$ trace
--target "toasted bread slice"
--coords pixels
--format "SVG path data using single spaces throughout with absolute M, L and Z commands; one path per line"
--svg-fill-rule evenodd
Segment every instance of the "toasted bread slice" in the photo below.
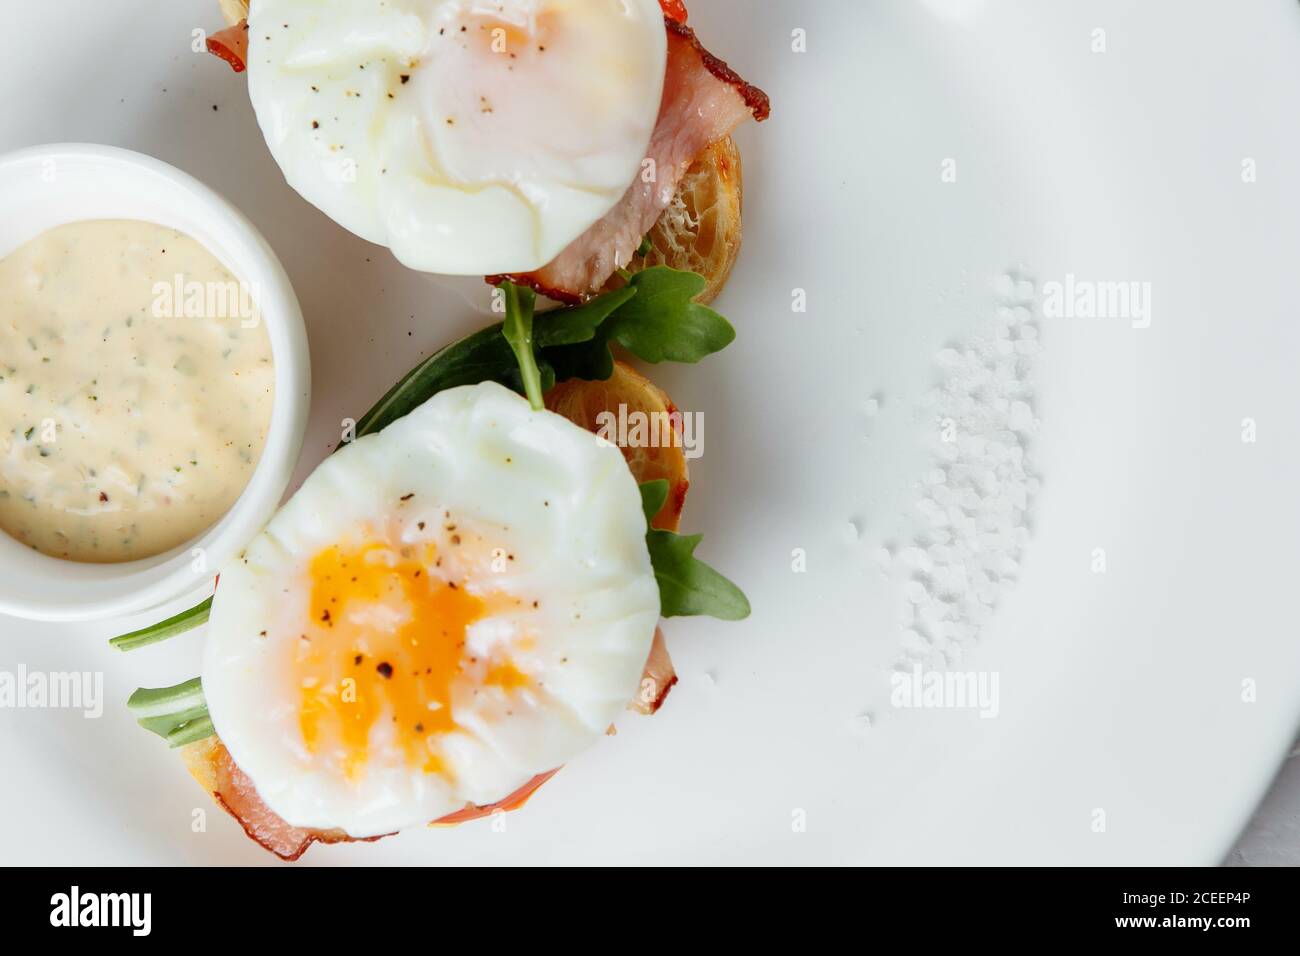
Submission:
M 546 407 L 590 432 L 601 434 L 602 414 L 608 413 L 620 420 L 624 407 L 632 422 L 642 418 L 646 426 L 646 443 L 619 445 L 638 484 L 659 479 L 667 480 L 669 487 L 667 499 L 652 523 L 655 528 L 677 531 L 689 484 L 688 468 L 680 433 L 680 422 L 673 417 L 680 413 L 667 394 L 630 366 L 617 360 L 612 375 L 606 381 L 568 380 L 553 387 L 545 396 Z M 649 430 L 652 422 L 657 428 Z
M 218 765 L 220 741 L 214 736 L 183 746 L 179 752 L 181 757 L 191 775 L 204 790 L 210 793 L 217 793 L 220 787 L 218 776 Z
M 706 304 L 714 299 L 727 281 L 741 246 L 743 185 L 740 155 L 733 139 L 729 136 L 712 144 L 689 168 L 672 201 L 648 234 L 650 249 L 646 255 L 635 257 L 627 269 L 633 273 L 648 266 L 661 265 L 698 273 L 706 279 L 707 286 L 695 300 Z M 621 279 L 612 282 L 621 286 Z

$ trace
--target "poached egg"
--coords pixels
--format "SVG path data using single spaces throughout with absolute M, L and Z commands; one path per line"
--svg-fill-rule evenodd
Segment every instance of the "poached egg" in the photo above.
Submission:
M 531 271 L 540 268 L 609 211 L 643 170 L 664 87 L 667 41 L 659 0 L 253 0 L 249 11 L 249 95 L 270 150 L 293 188 L 341 225 L 367 240 L 390 247 L 399 260 L 413 269 L 444 274 L 485 275 Z
M 524 399 L 494 382 L 446 390 L 379 433 L 355 440 L 324 461 L 242 554 L 222 569 L 209 623 L 202 682 L 215 731 L 268 807 L 294 827 L 341 830 L 360 839 L 430 822 L 470 804 L 500 801 L 536 775 L 557 768 L 601 738 L 637 691 L 660 612 L 659 594 L 645 542 L 646 526 L 638 487 L 619 449 L 552 412 L 532 410 Z

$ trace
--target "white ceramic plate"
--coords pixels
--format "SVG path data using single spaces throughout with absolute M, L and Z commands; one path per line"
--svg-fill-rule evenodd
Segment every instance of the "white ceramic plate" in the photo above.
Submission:
M 1294 574 L 1300 562 L 1296 266 L 1300 256 L 1300 7 L 1293 0 L 1100 2 L 695 1 L 691 19 L 709 46 L 773 96 L 773 120 L 744 130 L 746 247 L 719 306 L 739 328 L 737 344 L 700 367 L 655 372 L 681 407 L 706 414 L 706 454 L 695 463 L 686 526 L 706 533 L 702 554 L 746 586 L 755 610 L 748 623 L 672 622 L 667 633 L 682 681 L 659 716 L 623 721 L 619 734 L 568 767 L 498 833 L 488 824 L 412 833 L 374 845 L 313 848 L 305 862 L 877 862 L 1216 863 L 1275 772 L 1300 718 L 1300 643 L 1294 639 Z M 0 150 L 56 140 L 102 141 L 150 152 L 202 178 L 250 215 L 285 262 L 307 317 L 316 387 L 299 480 L 325 453 L 339 429 L 416 360 L 479 322 L 454 297 L 328 222 L 285 187 L 261 143 L 240 79 L 189 47 L 191 29 L 218 23 L 214 1 L 16 4 L 0 40 L 0 70 L 8 90 Z M 1000 674 L 1000 715 L 890 709 L 888 667 L 898 654 L 899 576 L 882 577 L 870 555 L 906 519 L 925 460 L 917 400 L 934 378 L 933 354 L 992 314 L 994 278 L 1019 263 L 1039 278 L 1151 282 L 1152 322 L 1043 320 L 1036 452 L 1044 479 L 1022 577 L 963 666 Z M 156 739 L 137 729 L 119 704 L 136 685 L 170 683 L 195 673 L 199 635 L 129 657 L 110 652 L 102 638 L 141 621 L 76 627 L 0 622 L 0 669 L 103 670 L 108 705 L 97 721 L 64 711 L 0 711 L 0 847 L 11 862 L 268 862 L 208 801 Z M 793 289 L 806 290 L 807 313 L 791 312 Z M 882 409 L 868 422 L 862 405 L 879 392 Z M 1095 548 L 1107 552 L 1107 573 L 1091 572 Z M 807 572 L 791 571 L 793 549 L 806 550 Z M 806 30 L 807 52 L 791 51 L 794 29 Z M 1256 420 L 1257 441 L 1242 442 L 1245 418 Z M 955 159 L 956 182 L 943 182 L 944 160 Z

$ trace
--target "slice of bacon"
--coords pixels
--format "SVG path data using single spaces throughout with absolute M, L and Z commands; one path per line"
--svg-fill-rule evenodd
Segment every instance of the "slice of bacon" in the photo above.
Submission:
M 702 46 L 692 29 L 667 16 L 668 54 L 664 91 L 659 114 L 646 157 L 653 162 L 654 180 L 646 183 L 640 175 L 615 207 L 541 269 L 527 274 L 487 277 L 492 284 L 508 279 L 563 302 L 573 303 L 601 289 L 612 274 L 630 261 L 646 233 L 669 205 L 686 170 L 710 144 L 729 135 L 742 122 L 752 116 L 757 122 L 767 119 L 771 109 L 767 95 L 744 80 Z
M 238 822 L 248 836 L 268 851 L 287 861 L 297 861 L 313 843 L 372 842 L 394 834 L 355 839 L 339 829 L 324 830 L 292 826 L 280 817 L 265 804 L 249 777 L 237 765 L 220 739 L 214 737 L 193 746 L 202 750 L 186 757 L 192 772 L 212 793 L 214 800 Z M 648 715 L 657 712 L 677 679 L 661 629 L 657 627 L 643 674 L 640 690 L 628 708 Z M 452 826 L 490 816 L 497 811 L 512 811 L 523 807 L 536 791 L 562 768 L 537 775 L 502 800 L 486 805 L 472 804 L 432 821 L 430 825 Z
M 517 790 L 501 801 L 483 806 L 471 805 L 433 821 L 430 826 L 452 826 L 489 816 L 498 811 L 511 811 L 521 808 L 541 786 L 563 768 L 557 768 L 548 772 L 537 775 Z
M 354 839 L 341 830 L 321 830 L 291 826 L 266 806 L 247 775 L 240 769 L 218 738 L 208 741 L 211 750 L 202 757 L 209 765 L 210 774 L 206 774 L 215 801 L 234 817 L 250 838 L 285 861 L 296 861 L 313 843 L 372 842 L 394 834 Z M 489 816 L 498 811 L 509 811 L 521 808 L 535 792 L 561 768 L 536 776 L 502 800 L 484 806 L 470 805 L 436 820 L 430 825 L 453 825 Z
M 223 744 L 214 737 L 212 744 L 214 750 L 205 758 L 210 761 L 213 774 L 210 783 L 214 800 L 236 819 L 250 838 L 283 860 L 296 861 L 314 842 L 328 843 L 347 842 L 353 839 L 341 830 L 315 830 L 291 826 L 266 806 L 249 778 L 236 764 Z
M 248 53 L 248 23 L 246 19 L 210 35 L 206 41 L 207 51 L 226 61 L 236 73 L 243 72 L 246 68 Z
M 264 848 L 287 861 L 297 861 L 313 843 L 372 842 L 394 834 L 354 839 L 341 830 L 324 830 L 296 827 L 281 818 L 264 803 L 251 780 L 235 763 L 228 751 L 217 737 L 201 743 L 208 750 L 191 759 L 201 765 L 195 775 L 211 790 L 214 800 L 238 822 L 248 836 Z M 641 689 L 628 708 L 649 716 L 657 711 L 678 679 L 669 656 L 662 630 L 657 626 L 641 682 Z M 512 811 L 523 807 L 536 791 L 562 768 L 555 769 L 534 777 L 502 800 L 486 805 L 469 805 L 433 821 L 430 825 L 451 826 L 487 817 L 498 811 Z
M 660 0 L 661 9 L 666 17 L 681 23 L 685 23 L 688 18 L 688 12 L 683 0 Z
M 678 681 L 666 644 L 662 629 L 657 627 L 649 655 L 643 673 L 639 692 L 627 707 L 645 715 L 652 715 L 661 707 L 672 688 Z

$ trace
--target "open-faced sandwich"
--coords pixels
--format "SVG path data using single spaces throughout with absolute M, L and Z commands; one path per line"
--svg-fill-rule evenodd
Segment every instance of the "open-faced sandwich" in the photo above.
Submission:
M 558 301 L 572 304 L 623 282 L 620 273 L 659 264 L 698 273 L 707 279 L 700 301 L 712 300 L 730 273 L 741 239 L 741 165 L 731 133 L 742 121 L 768 117 L 769 99 L 706 50 L 689 26 L 680 0 L 220 0 L 230 27 L 208 37 L 208 48 L 247 75 L 250 97 L 268 145 L 290 185 L 329 216 L 362 238 L 390 247 L 400 261 L 416 270 L 453 275 L 483 275 L 496 284 L 507 278 Z
M 209 621 L 202 676 L 173 687 L 136 691 L 129 703 L 142 724 L 181 750 L 192 774 L 262 847 L 294 860 L 314 841 L 368 840 L 425 823 L 451 824 L 518 807 L 559 768 L 608 732 L 625 708 L 653 714 L 677 680 L 658 622 L 664 617 L 704 614 L 734 621 L 750 613 L 740 589 L 694 556 L 700 537 L 675 534 L 689 484 L 679 414 L 665 394 L 611 351 L 648 361 L 696 361 L 728 345 L 735 333 L 721 315 L 693 301 L 706 284 L 701 276 L 658 266 L 628 276 L 625 287 L 535 316 L 532 290 L 505 282 L 506 319 L 433 354 L 386 394 L 235 560 L 221 569 L 214 597 L 191 611 L 113 642 L 128 651 Z M 659 432 L 619 446 L 607 439 L 614 416 Z
M 736 586 L 694 556 L 700 537 L 676 534 L 689 483 L 681 415 L 666 395 L 624 360 L 695 362 L 729 344 L 735 331 L 707 306 L 729 275 L 740 241 L 740 160 L 730 132 L 744 119 L 767 117 L 767 98 L 701 47 L 675 0 L 221 0 L 231 27 L 209 37 L 208 48 L 248 75 L 250 95 L 270 149 L 293 188 L 338 222 L 428 273 L 487 276 L 506 319 L 433 354 L 390 390 L 220 576 L 213 598 L 173 619 L 113 641 L 127 651 L 209 622 L 202 675 L 173 687 L 138 690 L 129 703 L 142 725 L 180 748 L 193 777 L 265 848 L 294 860 L 313 842 L 368 840 L 427 823 L 454 824 L 518 807 L 559 768 L 608 732 L 624 709 L 655 713 L 677 680 L 659 621 L 680 614 L 742 619 L 750 605 Z M 610 443 L 610 423 L 633 419 L 648 433 Z M 538 292 L 559 304 L 535 316 Z

